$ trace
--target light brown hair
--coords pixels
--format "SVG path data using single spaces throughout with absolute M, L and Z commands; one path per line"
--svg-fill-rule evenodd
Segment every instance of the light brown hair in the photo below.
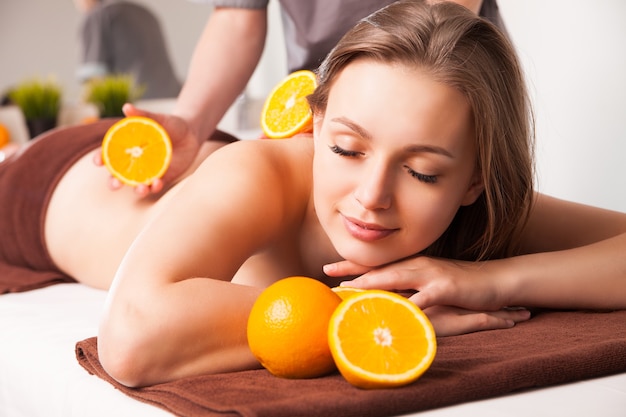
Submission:
M 444 2 L 430 4 L 416 0 L 395 2 L 365 18 L 344 36 L 318 69 L 318 87 L 309 99 L 313 113 L 324 114 L 330 89 L 340 71 L 356 59 L 368 59 L 385 63 L 406 65 L 426 73 L 436 80 L 459 90 L 467 99 L 473 113 L 477 154 L 477 164 L 485 189 L 474 204 L 460 208 L 452 223 L 439 239 L 423 252 L 428 255 L 467 260 L 491 259 L 509 256 L 515 253 L 521 231 L 526 223 L 533 199 L 533 134 L 532 114 L 522 71 L 513 47 L 507 38 L 497 27 L 457 4 Z

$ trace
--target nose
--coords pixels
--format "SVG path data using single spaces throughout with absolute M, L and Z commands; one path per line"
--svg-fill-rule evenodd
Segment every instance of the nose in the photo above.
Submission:
M 374 163 L 367 167 L 354 191 L 354 197 L 363 208 L 370 210 L 387 209 L 391 207 L 392 201 L 392 176 L 388 167 L 383 163 Z

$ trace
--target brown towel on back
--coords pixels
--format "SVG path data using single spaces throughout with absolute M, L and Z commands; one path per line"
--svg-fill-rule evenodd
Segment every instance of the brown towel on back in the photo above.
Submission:
M 58 269 L 48 254 L 44 237 L 44 222 L 47 206 L 56 185 L 67 170 L 82 156 L 94 150 L 100 145 L 107 130 L 118 118 L 104 119 L 94 123 L 53 129 L 32 140 L 27 148 L 19 152 L 0 164 L 0 294 L 27 291 L 64 282 L 76 282 Z M 238 140 L 229 134 L 221 131 L 215 131 L 209 140 L 232 142 Z M 94 187 L 106 187 L 106 184 L 94 184 Z
M 106 131 L 116 119 L 104 119 L 95 123 L 54 129 L 47 132 L 30 141 L 27 147 L 0 164 L 0 293 L 27 291 L 63 282 L 75 281 L 59 270 L 51 259 L 45 246 L 44 231 L 45 211 L 53 191 L 61 177 L 72 164 L 82 156 L 94 150 L 99 146 Z M 105 186 L 100 183 L 93 186 Z
M 106 380 L 131 397 L 157 406 L 183 417 L 216 416 L 327 416 L 331 415 L 352 416 L 386 416 L 413 412 L 506 394 L 514 391 L 569 382 L 612 374 L 626 372 L 626 311 L 609 312 L 543 312 L 511 329 L 482 332 L 440 339 L 437 356 L 430 369 L 415 383 L 401 388 L 378 390 L 363 390 L 352 387 L 338 374 L 310 380 L 290 380 L 274 377 L 264 370 L 259 370 L 195 377 L 138 389 L 130 389 L 115 382 L 105 373 L 98 361 L 96 339 L 92 337 L 76 344 L 77 359 L 86 370 Z

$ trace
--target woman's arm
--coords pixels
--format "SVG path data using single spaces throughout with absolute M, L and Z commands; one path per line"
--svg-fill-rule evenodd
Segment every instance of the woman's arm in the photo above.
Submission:
M 327 266 L 325 273 L 336 277 L 359 274 L 363 275 L 344 284 L 364 288 L 398 289 L 419 291 L 410 298 L 423 309 L 433 306 L 453 306 L 481 312 L 463 331 L 481 330 L 490 327 L 507 327 L 501 320 L 486 319 L 484 313 L 512 306 L 559 308 L 626 309 L 626 214 L 587 206 L 538 195 L 530 220 L 523 236 L 522 243 L 525 254 L 505 259 L 482 262 L 462 262 L 418 256 L 368 272 L 362 267 L 344 262 Z
M 124 258 L 113 282 L 99 334 L 99 354 L 105 370 L 121 383 L 131 386 L 149 385 L 191 375 L 247 369 L 258 365 L 247 348 L 246 325 L 249 310 L 264 284 L 262 276 L 250 286 L 229 283 L 247 258 L 271 246 L 285 228 L 293 226 L 302 213 L 296 213 L 306 187 L 293 188 L 288 178 L 302 178 L 297 175 L 286 175 L 273 151 L 287 142 L 247 141 L 227 146 L 214 153 L 178 191 L 157 216 L 139 235 Z M 293 153 L 289 159 L 297 159 Z
M 504 281 L 506 286 L 502 290 L 508 299 L 507 304 L 561 308 L 626 308 L 626 214 L 566 201 L 538 194 L 530 219 L 522 238 L 522 252 L 529 254 L 504 261 L 508 277 Z

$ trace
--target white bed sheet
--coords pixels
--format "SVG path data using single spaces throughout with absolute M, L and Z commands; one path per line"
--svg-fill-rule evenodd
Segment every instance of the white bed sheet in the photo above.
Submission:
M 0 417 L 94 417 L 107 416 L 167 417 L 172 415 L 163 410 L 130 398 L 115 389 L 108 383 L 87 373 L 75 359 L 74 346 L 77 341 L 96 335 L 97 327 L 107 293 L 78 284 L 60 284 L 29 292 L 0 296 Z M 586 417 L 591 416 L 626 417 L 626 373 L 618 375 L 536 390 L 414 414 L 423 417 L 464 417 L 468 416 L 495 417 L 547 416 L 566 415 L 570 417 Z
M 96 335 L 98 324 L 106 293 L 102 291 L 77 284 L 61 284 L 33 291 L 0 296 L 0 417 L 102 417 L 121 416 L 172 417 L 170 413 L 128 397 L 104 381 L 87 373 L 78 363 L 75 357 L 74 348 L 77 341 Z

